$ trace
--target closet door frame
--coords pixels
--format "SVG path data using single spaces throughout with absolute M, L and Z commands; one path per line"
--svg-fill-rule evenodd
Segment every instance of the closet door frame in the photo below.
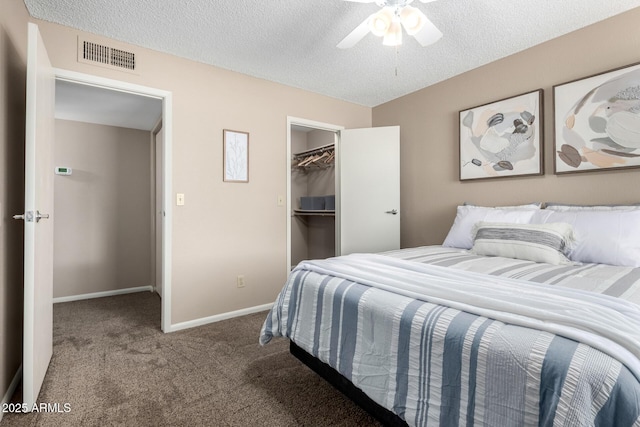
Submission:
M 292 126 L 300 126 L 312 129 L 333 132 L 336 146 L 335 171 L 335 194 L 336 212 L 340 211 L 340 202 L 339 185 L 340 173 L 338 149 L 339 139 L 339 133 L 346 128 L 343 126 L 325 123 L 297 117 L 287 116 L 287 139 L 286 162 L 287 172 L 286 195 L 286 240 L 287 244 L 286 275 L 288 276 L 291 270 L 292 256 L 291 233 L 293 209 L 293 202 L 291 198 L 292 185 L 291 180 L 291 160 L 293 155 L 291 145 L 291 132 Z M 340 255 L 340 226 L 339 215 L 336 215 L 335 232 L 336 250 L 336 256 Z

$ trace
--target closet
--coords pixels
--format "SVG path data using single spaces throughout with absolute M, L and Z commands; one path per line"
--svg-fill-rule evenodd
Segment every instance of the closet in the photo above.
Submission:
M 381 252 L 400 248 L 400 130 L 398 126 L 357 129 L 344 129 L 338 126 L 289 117 L 287 122 L 288 130 L 287 166 L 288 170 L 287 227 L 288 249 L 288 269 L 294 268 L 301 260 L 324 258 L 359 252 Z
M 292 266 L 305 259 L 326 258 L 336 255 L 335 238 L 336 234 L 335 205 L 336 180 L 335 175 L 335 147 L 336 133 L 330 131 L 300 127 L 294 127 L 291 131 L 291 148 L 293 152 L 290 167 L 291 181 L 292 223 L 291 230 Z

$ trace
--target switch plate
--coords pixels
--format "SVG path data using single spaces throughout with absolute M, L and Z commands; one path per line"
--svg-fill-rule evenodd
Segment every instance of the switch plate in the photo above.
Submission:
M 278 195 L 277 200 L 277 206 L 279 207 L 283 207 L 285 202 L 285 199 L 283 195 Z
M 237 286 L 238 288 L 242 288 L 245 287 L 245 279 L 244 275 L 238 275 L 237 278 Z
M 185 200 L 184 193 L 177 193 L 176 196 L 176 202 L 177 206 L 184 206 L 185 202 Z

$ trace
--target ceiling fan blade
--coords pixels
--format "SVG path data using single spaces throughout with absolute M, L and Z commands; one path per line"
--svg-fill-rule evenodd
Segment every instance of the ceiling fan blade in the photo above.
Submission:
M 360 24 L 337 45 L 338 48 L 343 49 L 347 49 L 352 47 L 362 39 L 369 33 L 369 21 L 373 15 L 371 15 Z
M 423 27 L 419 32 L 414 35 L 415 39 L 423 46 L 427 46 L 432 44 L 438 41 L 443 35 L 437 27 L 425 16 L 425 23 Z

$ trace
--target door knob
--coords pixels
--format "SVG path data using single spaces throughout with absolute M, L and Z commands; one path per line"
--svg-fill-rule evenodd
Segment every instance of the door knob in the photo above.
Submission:
M 34 218 L 37 223 L 41 219 L 49 219 L 49 214 L 42 214 L 38 211 L 36 211 L 35 216 L 33 212 L 34 211 L 28 211 L 23 214 L 15 215 L 13 215 L 13 219 L 24 220 L 27 222 L 34 222 Z
M 49 219 L 49 214 L 42 214 L 38 211 L 36 211 L 36 217 L 35 215 L 36 222 L 39 222 L 40 219 Z
M 388 214 L 396 215 L 399 212 L 395 209 L 392 210 L 384 212 Z

